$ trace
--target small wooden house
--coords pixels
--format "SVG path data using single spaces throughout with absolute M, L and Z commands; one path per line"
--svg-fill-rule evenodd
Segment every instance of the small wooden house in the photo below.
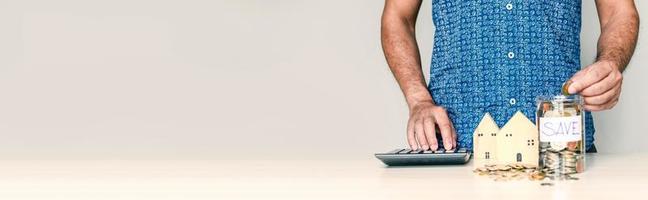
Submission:
M 501 129 L 499 129 L 490 114 L 486 113 L 479 124 L 476 128 L 473 137 L 473 147 L 475 167 L 481 167 L 487 164 L 516 164 L 537 165 L 539 157 L 539 148 L 538 133 L 535 124 L 531 121 L 522 113 L 517 111 Z
M 498 164 L 496 159 L 497 155 L 496 152 L 497 142 L 496 138 L 499 128 L 489 113 L 486 113 L 475 130 L 473 137 L 473 154 L 475 165 L 473 166 L 482 166 L 488 164 Z

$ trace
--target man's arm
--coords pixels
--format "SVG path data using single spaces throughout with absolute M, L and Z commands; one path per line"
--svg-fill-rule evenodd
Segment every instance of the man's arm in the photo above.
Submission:
M 419 148 L 436 150 L 438 147 L 435 130 L 435 126 L 439 128 L 446 149 L 454 149 L 456 146 L 456 134 L 444 108 L 435 105 L 431 95 L 427 89 L 422 72 L 419 50 L 416 42 L 415 33 L 415 26 L 416 20 L 421 3 L 421 0 L 386 0 L 381 22 L 381 39 L 384 52 L 387 62 L 405 97 L 410 111 L 410 116 L 407 128 L 407 137 L 410 148 L 415 149 Z
M 583 69 L 577 73 L 570 79 L 572 83 L 569 88 L 569 94 L 579 93 L 583 96 L 586 110 L 597 111 L 609 109 L 615 106 L 621 93 L 622 75 L 632 56 L 635 48 L 638 36 L 639 21 L 639 17 L 633 0 L 596 0 L 596 4 L 600 21 L 601 33 L 598 41 L 597 54 L 597 61 L 593 64 Z

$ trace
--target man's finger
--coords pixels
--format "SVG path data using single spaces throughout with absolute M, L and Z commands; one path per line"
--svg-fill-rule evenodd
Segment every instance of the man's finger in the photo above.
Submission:
M 415 122 L 415 131 L 418 143 L 420 148 L 424 150 L 426 150 L 430 147 L 429 146 L 427 142 L 427 138 L 426 138 L 423 126 L 423 120 L 417 120 L 419 121 Z
M 614 73 L 608 73 L 610 74 L 601 80 L 587 87 L 580 92 L 580 95 L 585 96 L 595 96 L 600 95 L 606 92 L 615 87 L 618 83 L 618 78 L 616 74 Z
M 411 118 L 410 119 L 408 122 L 407 129 L 407 140 L 410 147 L 410 149 L 417 149 L 417 143 L 415 137 L 414 124 L 415 120 Z
M 610 109 L 616 105 L 618 101 L 618 99 L 615 99 L 611 101 L 604 104 L 598 105 L 585 105 L 583 106 L 586 110 L 591 111 L 600 111 Z
M 571 94 L 575 94 L 580 92 L 584 89 L 601 80 L 607 76 L 611 72 L 604 70 L 609 68 L 597 67 L 592 67 L 595 65 L 592 65 L 578 72 L 570 79 L 571 83 L 567 91 Z
M 613 100 L 617 98 L 620 90 L 620 84 L 617 84 L 616 86 L 602 94 L 595 96 L 587 96 L 583 97 L 583 99 L 586 105 L 599 105 L 604 104 Z
M 453 140 L 453 147 L 456 148 L 457 148 L 457 136 L 456 129 L 455 129 L 453 124 L 451 122 Z
M 424 119 L 423 120 L 423 126 L 428 143 L 430 148 L 436 150 L 436 148 L 434 147 L 438 146 L 436 136 L 435 129 L 434 125 L 435 127 L 434 121 L 430 118 L 426 118 Z
M 443 140 L 444 148 L 447 149 L 452 149 L 453 147 L 452 126 L 450 121 L 446 113 L 447 112 L 437 112 L 435 116 L 436 122 L 439 128 Z

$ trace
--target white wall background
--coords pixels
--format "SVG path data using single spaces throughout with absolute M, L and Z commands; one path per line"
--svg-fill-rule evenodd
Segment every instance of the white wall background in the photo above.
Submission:
M 245 1 L 227 0 L 217 1 L 181 0 L 91 0 L 2 0 L 0 4 L 0 159 L 84 159 L 96 158 L 115 159 L 200 158 L 211 159 L 234 158 L 295 158 L 318 157 L 370 158 L 374 152 L 405 146 L 406 107 L 402 96 L 385 63 L 379 43 L 379 20 L 383 1 L 367 0 L 345 1 L 249 0 Z M 597 144 L 601 152 L 647 151 L 644 114 L 648 113 L 644 62 L 648 63 L 644 48 L 645 31 L 642 26 L 640 40 L 635 56 L 625 74 L 623 94 L 619 105 L 613 110 L 595 114 Z M 582 64 L 592 63 L 599 31 L 594 1 L 583 0 Z M 429 1 L 425 1 L 420 13 L 417 32 L 426 72 L 430 60 L 433 32 Z M 643 20 L 648 3 L 637 1 Z

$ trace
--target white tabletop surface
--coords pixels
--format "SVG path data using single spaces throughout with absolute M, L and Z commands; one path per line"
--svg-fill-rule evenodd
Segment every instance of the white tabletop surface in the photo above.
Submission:
M 648 154 L 599 154 L 588 155 L 586 172 L 578 175 L 579 181 L 558 182 L 553 186 L 541 186 L 539 181 L 517 181 L 499 182 L 473 174 L 471 164 L 459 166 L 434 166 L 389 168 L 370 156 L 362 160 L 188 160 L 11 160 L 0 161 L 0 199 L 82 199 L 86 200 L 103 199 L 496 199 L 510 199 L 517 197 L 525 199 L 626 199 L 631 196 L 635 199 L 648 198 Z

